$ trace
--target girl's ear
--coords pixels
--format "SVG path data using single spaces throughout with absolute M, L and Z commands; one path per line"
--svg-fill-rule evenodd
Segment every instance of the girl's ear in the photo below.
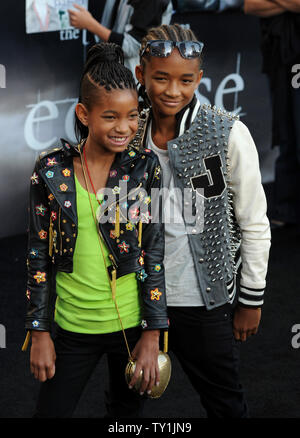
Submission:
M 144 78 L 143 67 L 141 65 L 137 65 L 135 69 L 136 79 L 137 77 L 138 82 L 142 85 L 144 85 Z
M 84 126 L 88 126 L 88 112 L 86 108 L 82 103 L 78 103 L 75 108 L 75 111 L 77 116 L 80 121 Z

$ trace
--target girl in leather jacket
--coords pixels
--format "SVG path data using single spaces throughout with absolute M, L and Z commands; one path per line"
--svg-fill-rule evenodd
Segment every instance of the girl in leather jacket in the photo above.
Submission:
M 164 247 L 164 234 L 161 222 L 151 223 L 151 189 L 160 187 L 160 166 L 157 158 L 152 151 L 140 152 L 130 145 L 138 129 L 138 101 L 135 81 L 130 71 L 124 67 L 123 49 L 112 43 L 99 43 L 89 50 L 80 85 L 80 95 L 76 110 L 76 130 L 80 143 L 76 148 L 64 140 L 62 147 L 40 154 L 31 178 L 28 271 L 26 327 L 28 331 L 27 344 L 31 333 L 30 369 L 35 378 L 42 382 L 36 417 L 68 417 L 72 415 L 88 378 L 102 355 L 107 352 L 109 368 L 109 388 L 107 402 L 107 416 L 140 416 L 143 404 L 143 392 L 150 393 L 153 386 L 159 384 L 158 358 L 160 329 L 168 329 L 165 293 L 163 257 Z M 128 387 L 123 376 L 129 354 L 136 362 L 136 369 Z M 143 376 L 139 395 L 130 390 L 142 371 Z M 52 341 L 53 297 L 56 297 L 54 315 L 56 335 Z M 125 196 L 122 191 L 124 183 L 128 185 Z

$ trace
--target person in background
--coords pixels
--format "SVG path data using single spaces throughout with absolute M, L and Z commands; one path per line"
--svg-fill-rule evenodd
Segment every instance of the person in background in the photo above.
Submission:
M 86 29 L 98 37 L 103 41 L 116 43 L 122 47 L 125 57 L 125 64 L 134 74 L 136 65 L 139 63 L 139 50 L 141 40 L 147 32 L 149 28 L 163 24 L 169 24 L 173 11 L 172 2 L 168 0 L 107 0 L 103 11 L 102 18 L 100 23 L 94 18 L 90 12 L 80 5 L 74 4 L 74 7 L 78 10 L 69 9 L 70 24 L 79 29 Z
M 300 89 L 293 84 L 293 66 L 300 63 L 300 0 L 245 0 L 244 5 L 245 14 L 251 14 L 260 17 L 261 33 L 261 47 L 263 59 L 263 72 L 267 74 L 270 87 L 272 106 L 272 146 L 279 146 L 279 155 L 275 164 L 274 201 L 274 210 L 271 214 L 271 228 L 281 228 L 288 225 L 300 226 L 300 125 L 299 121 L 300 107 Z

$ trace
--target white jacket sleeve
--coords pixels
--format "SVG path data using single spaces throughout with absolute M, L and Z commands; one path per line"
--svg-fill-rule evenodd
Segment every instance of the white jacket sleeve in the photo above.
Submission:
M 228 146 L 229 170 L 229 187 L 233 195 L 233 202 L 236 219 L 240 227 L 242 235 L 241 248 L 241 256 L 242 262 L 239 301 L 242 305 L 257 307 L 262 305 L 266 283 L 266 278 L 271 240 L 270 227 L 269 221 L 266 214 L 267 206 L 265 194 L 262 186 L 258 154 L 252 137 L 247 127 L 241 121 L 236 121 L 233 126 L 229 137 Z

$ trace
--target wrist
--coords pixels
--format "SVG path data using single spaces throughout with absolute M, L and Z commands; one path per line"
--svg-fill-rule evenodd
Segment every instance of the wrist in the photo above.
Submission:
M 91 17 L 90 21 L 87 25 L 87 30 L 91 32 L 92 33 L 96 33 L 97 30 L 100 24 L 99 24 L 95 18 Z
M 151 330 L 144 330 L 142 333 L 142 337 L 145 338 L 155 340 L 159 340 L 160 334 L 160 330 L 158 329 L 155 329 Z
M 100 24 L 97 20 L 93 18 L 88 28 L 89 31 L 94 34 L 98 36 L 102 40 L 107 42 L 110 36 L 111 32 L 111 30 Z
M 252 306 L 241 303 L 238 303 L 238 307 L 245 310 L 261 310 L 261 306 Z
M 32 342 L 43 340 L 49 338 L 50 338 L 50 332 L 47 331 L 31 330 L 31 334 Z

